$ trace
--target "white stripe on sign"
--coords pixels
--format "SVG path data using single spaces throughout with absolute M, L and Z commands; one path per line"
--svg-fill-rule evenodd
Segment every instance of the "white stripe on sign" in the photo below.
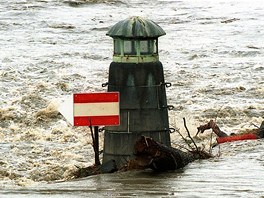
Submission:
M 103 103 L 99 102 L 101 103 L 74 103 L 74 116 L 98 116 L 105 115 L 103 116 L 114 115 L 119 115 L 119 102 L 109 102 Z

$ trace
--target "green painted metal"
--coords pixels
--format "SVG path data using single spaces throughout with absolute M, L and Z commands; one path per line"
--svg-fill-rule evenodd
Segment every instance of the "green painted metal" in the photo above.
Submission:
M 154 22 L 137 16 L 135 16 L 121 21 L 116 24 L 105 34 L 113 38 L 114 38 L 114 49 L 113 60 L 114 62 L 133 63 L 143 63 L 154 62 L 159 61 L 158 50 L 158 37 L 166 34 L 162 28 Z M 131 47 L 131 51 L 125 51 Z
M 158 42 L 157 39 L 139 40 L 134 40 L 136 39 L 130 40 L 123 40 L 119 38 L 115 38 L 114 41 L 114 48 L 113 61 L 115 62 L 134 63 L 140 63 L 155 62 L 159 61 L 159 58 L 157 50 L 158 46 L 157 47 Z M 133 46 L 134 50 L 129 53 L 125 53 L 124 47 L 125 49 L 124 43 L 126 42 L 133 42 Z M 148 45 L 146 49 L 142 51 L 143 47 L 141 46 L 143 42 L 147 42 L 146 45 Z
M 159 56 L 155 55 L 157 56 L 120 56 L 114 55 L 113 57 L 113 61 L 115 62 L 132 63 L 142 63 L 155 62 L 159 61 Z
M 151 38 L 157 38 L 166 34 L 164 30 L 158 25 L 154 22 L 150 20 L 146 19 L 136 16 L 134 16 L 116 23 L 106 34 L 107 35 L 114 38 L 118 37 L 123 38 L 134 38 L 138 39 Z
M 144 19 L 139 17 L 132 17 L 115 24 L 106 34 L 114 39 L 114 48 L 113 61 L 110 66 L 109 70 L 108 89 L 109 92 L 116 91 L 120 93 L 120 126 L 106 126 L 104 136 L 104 145 L 103 164 L 110 160 L 115 160 L 119 168 L 123 166 L 127 161 L 134 158 L 134 144 L 142 135 L 153 138 L 154 140 L 162 143 L 167 146 L 171 146 L 170 138 L 170 134 L 165 82 L 164 78 L 163 65 L 159 60 L 158 49 L 158 37 L 166 34 L 164 30 L 153 21 Z
M 110 92 L 116 91 L 120 93 L 120 126 L 106 126 L 104 136 L 104 147 L 103 164 L 110 160 L 115 160 L 119 168 L 123 166 L 127 160 L 134 159 L 134 147 L 135 143 L 142 135 L 153 138 L 155 140 L 167 146 L 171 146 L 170 138 L 169 119 L 168 114 L 165 82 L 164 77 L 163 66 L 161 62 L 157 61 L 156 62 L 142 63 L 136 63 L 112 62 L 109 69 L 108 90 Z

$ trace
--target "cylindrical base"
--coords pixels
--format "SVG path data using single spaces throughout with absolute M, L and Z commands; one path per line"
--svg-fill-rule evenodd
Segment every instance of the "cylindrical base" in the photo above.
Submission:
M 110 126 L 105 128 L 104 147 L 104 152 L 103 163 L 114 159 L 116 162 L 119 168 L 129 160 L 134 158 L 134 144 L 142 135 L 153 138 L 155 140 L 167 146 L 170 146 L 170 135 L 168 117 L 168 113 L 165 87 L 164 80 L 163 67 L 160 62 L 134 64 L 136 63 L 120 63 L 112 62 L 110 66 L 109 73 L 108 91 L 116 91 L 120 92 L 120 126 Z

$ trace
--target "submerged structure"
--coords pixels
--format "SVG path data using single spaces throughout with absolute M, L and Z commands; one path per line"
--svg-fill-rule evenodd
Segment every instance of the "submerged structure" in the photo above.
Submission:
M 168 110 L 171 106 L 167 106 L 166 90 L 171 84 L 165 82 L 164 78 L 163 65 L 159 60 L 158 47 L 158 37 L 162 36 L 166 34 L 162 28 L 152 21 L 144 19 L 140 17 L 131 17 L 116 24 L 105 34 L 112 37 L 114 42 L 114 48 L 113 61 L 110 65 L 108 83 L 108 92 L 120 92 L 120 126 L 109 126 L 105 127 L 104 143 L 103 164 L 110 160 L 114 160 L 119 168 L 128 161 L 134 158 L 134 146 L 136 141 L 142 136 L 150 137 L 159 142 L 167 146 L 171 146 L 170 137 L 170 132 L 168 116 Z

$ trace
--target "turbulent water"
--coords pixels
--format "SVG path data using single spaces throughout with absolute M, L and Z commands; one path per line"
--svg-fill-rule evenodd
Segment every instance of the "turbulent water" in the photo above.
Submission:
M 79 180 L 71 180 L 72 172 L 78 167 L 93 165 L 93 152 L 88 128 L 83 127 L 73 128 L 58 112 L 58 107 L 64 97 L 77 92 L 96 92 L 107 91 L 100 84 L 107 82 L 109 65 L 112 60 L 112 39 L 105 35 L 108 29 L 117 22 L 130 16 L 140 16 L 156 21 L 167 33 L 159 39 L 160 60 L 163 64 L 166 82 L 170 82 L 174 85 L 167 89 L 168 103 L 175 106 L 174 110 L 169 112 L 171 126 L 185 134 L 182 118 L 185 117 L 190 131 L 195 135 L 197 126 L 204 124 L 211 119 L 215 119 L 221 128 L 230 133 L 258 127 L 264 118 L 264 5 L 262 0 L 154 0 L 150 1 L 140 0 L 123 1 L 115 0 L 96 1 L 80 0 L 1 0 L 0 5 L 0 168 L 0 197 L 100 197 L 105 196 L 128 197 L 133 196 L 156 197 L 264 197 L 263 183 L 264 179 L 264 145 L 262 140 L 228 143 L 214 149 L 215 159 L 193 162 L 180 172 L 164 173 L 159 174 L 147 171 L 111 174 L 95 176 Z M 208 145 L 210 139 L 210 130 L 200 137 L 199 143 Z M 172 143 L 182 143 L 178 134 L 172 134 Z

